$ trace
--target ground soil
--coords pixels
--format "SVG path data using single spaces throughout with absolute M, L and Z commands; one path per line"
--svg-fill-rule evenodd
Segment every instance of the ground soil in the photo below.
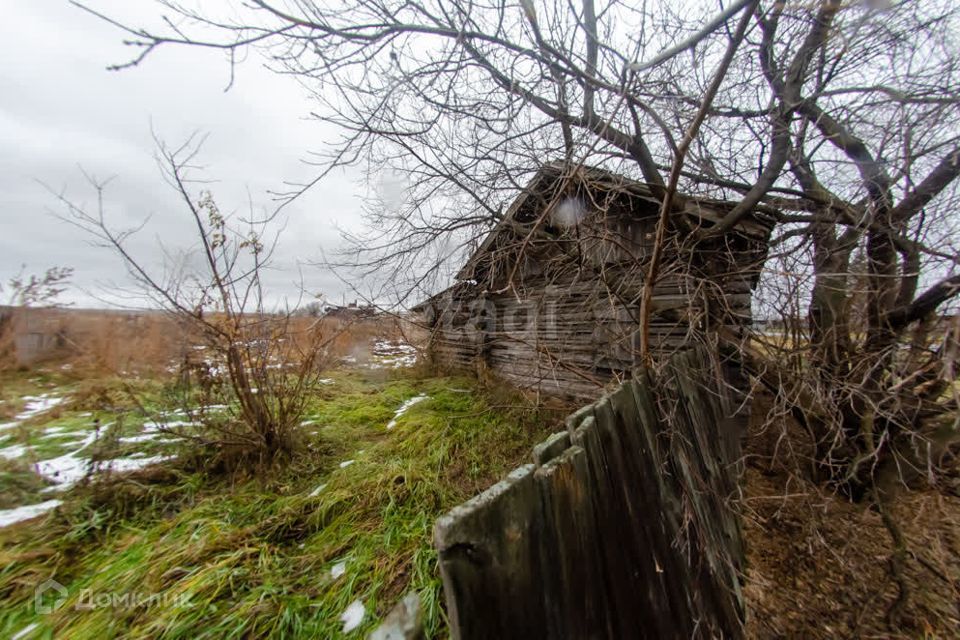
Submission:
M 905 538 L 907 553 L 903 574 L 907 599 L 901 608 L 893 607 L 901 592 L 892 572 L 893 539 L 876 508 L 867 503 L 854 503 L 810 481 L 803 469 L 807 451 L 796 425 L 786 424 L 783 428 L 764 426 L 766 411 L 760 403 L 747 440 L 743 507 L 746 550 L 746 577 L 744 591 L 747 609 L 747 636 L 755 638 L 960 638 L 960 497 L 938 488 L 904 491 L 898 495 L 890 512 Z

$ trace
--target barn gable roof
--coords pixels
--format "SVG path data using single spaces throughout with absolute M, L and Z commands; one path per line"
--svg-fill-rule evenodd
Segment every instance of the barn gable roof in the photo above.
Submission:
M 564 193 L 584 192 L 622 195 L 634 204 L 629 214 L 639 219 L 657 216 L 660 202 L 648 185 L 597 167 L 551 162 L 543 165 L 516 197 L 499 222 L 491 229 L 455 276 L 455 282 L 451 287 L 432 296 L 413 307 L 415 311 L 424 309 L 432 302 L 453 291 L 473 287 L 478 268 L 501 244 L 525 235 L 544 213 L 544 207 L 556 205 Z M 685 215 L 693 227 L 709 227 L 718 222 L 737 203 L 702 197 L 685 197 L 683 210 L 674 215 Z M 766 241 L 774 225 L 773 219 L 763 214 L 755 213 L 747 216 L 734 227 L 734 232 L 758 241 Z
M 631 213 L 638 217 L 655 216 L 659 210 L 660 203 L 647 184 L 599 168 L 581 165 L 568 165 L 558 162 L 552 162 L 544 165 L 517 196 L 501 220 L 488 234 L 456 275 L 458 282 L 474 278 L 476 268 L 497 245 L 497 240 L 506 234 L 522 232 L 535 222 L 540 213 L 534 204 L 549 201 L 556 203 L 557 195 L 565 188 L 579 189 L 588 188 L 594 192 L 619 193 L 639 201 L 649 203 L 650 207 L 637 207 Z M 718 222 L 736 203 L 715 199 L 699 197 L 687 197 L 681 214 L 690 218 L 694 226 L 709 227 Z M 736 232 L 764 240 L 768 239 L 774 221 L 761 214 L 753 214 L 747 216 L 734 227 Z

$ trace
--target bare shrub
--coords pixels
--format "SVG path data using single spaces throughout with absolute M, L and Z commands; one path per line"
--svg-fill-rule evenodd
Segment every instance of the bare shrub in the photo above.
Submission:
M 186 220 L 200 246 L 200 266 L 192 270 L 181 264 L 161 274 L 152 272 L 130 251 L 128 240 L 136 230 L 118 231 L 108 224 L 103 206 L 104 184 L 88 177 L 97 195 L 98 211 L 88 211 L 59 193 L 56 197 L 66 210 L 61 217 L 92 235 L 99 244 L 116 252 L 141 293 L 198 343 L 184 352 L 180 362 L 180 394 L 186 412 L 204 426 L 199 433 L 183 434 L 220 457 L 260 464 L 292 451 L 308 394 L 318 385 L 325 354 L 323 333 L 314 323 L 295 335 L 291 310 L 267 310 L 261 276 L 270 261 L 273 247 L 262 240 L 271 218 L 236 220 L 222 213 L 209 190 L 195 189 L 197 182 L 190 177 L 191 165 L 203 142 L 193 138 L 174 150 L 157 140 L 159 157 L 166 181 L 177 191 L 184 206 Z

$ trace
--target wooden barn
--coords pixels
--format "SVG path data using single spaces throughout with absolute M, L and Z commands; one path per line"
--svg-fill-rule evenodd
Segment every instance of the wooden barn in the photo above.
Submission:
M 457 274 L 455 285 L 414 307 L 431 331 L 429 351 L 434 362 L 446 368 L 479 368 L 521 387 L 576 399 L 592 399 L 611 382 L 624 379 L 639 363 L 639 317 L 640 299 L 660 205 L 646 185 L 596 168 L 548 164 L 539 171 Z M 734 343 L 751 321 L 751 297 L 766 255 L 772 222 L 758 215 L 748 216 L 729 232 L 712 240 L 692 242 L 696 229 L 710 227 L 734 204 L 702 198 L 683 198 L 683 211 L 673 214 L 659 277 L 654 291 L 650 335 L 651 352 L 659 357 L 692 343 L 705 341 L 725 358 L 727 375 L 734 387 L 741 387 Z

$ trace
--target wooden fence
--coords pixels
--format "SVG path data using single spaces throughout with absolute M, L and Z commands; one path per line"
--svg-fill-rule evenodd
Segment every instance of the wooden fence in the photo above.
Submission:
M 742 638 L 743 608 L 739 579 L 743 555 L 739 521 L 728 503 L 737 489 L 740 428 L 725 400 L 718 371 L 704 350 L 677 354 L 656 379 L 646 373 L 569 417 L 564 430 L 534 448 L 533 462 L 514 470 L 505 480 L 439 519 L 435 531 L 452 637 L 464 639 L 551 638 Z

